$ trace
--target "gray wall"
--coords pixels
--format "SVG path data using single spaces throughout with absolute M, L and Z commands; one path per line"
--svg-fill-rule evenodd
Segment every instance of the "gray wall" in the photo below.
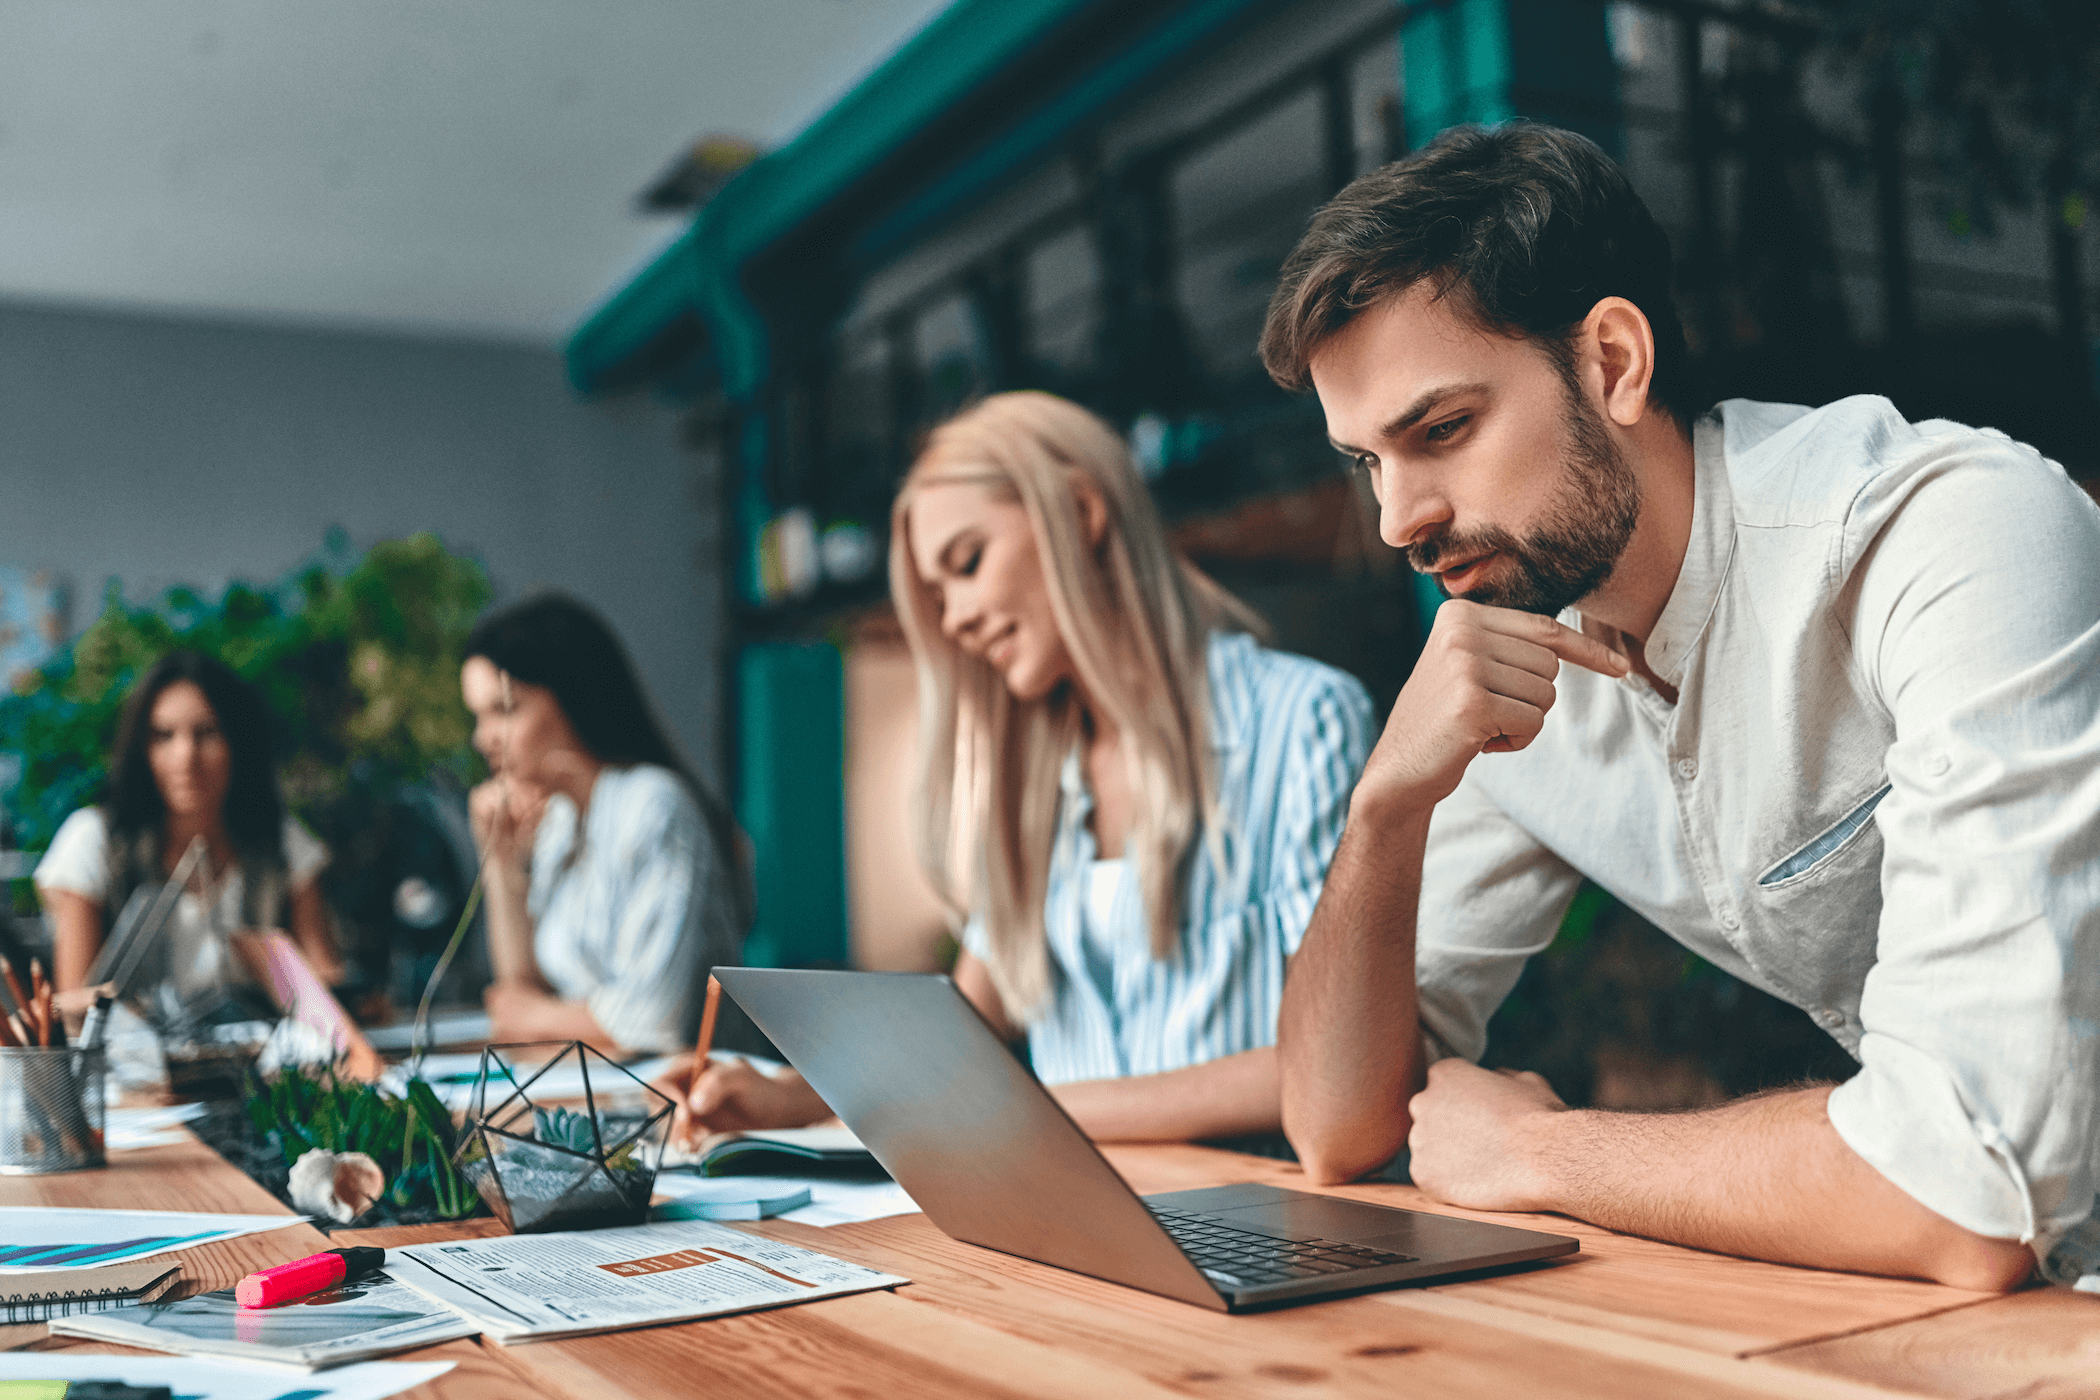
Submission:
M 568 589 L 602 610 L 622 635 L 679 737 L 706 773 L 719 778 L 720 694 L 717 653 L 726 623 L 715 490 L 699 459 L 678 451 L 673 413 L 646 400 L 580 403 L 566 386 L 553 349 L 185 321 L 0 303 L 0 564 L 58 568 L 72 581 L 75 630 L 93 617 L 106 579 L 117 576 L 133 599 L 151 598 L 171 583 L 197 584 L 213 596 L 233 577 L 271 583 L 318 551 L 330 526 L 342 526 L 357 547 L 427 529 L 484 564 L 502 599 L 539 584 Z

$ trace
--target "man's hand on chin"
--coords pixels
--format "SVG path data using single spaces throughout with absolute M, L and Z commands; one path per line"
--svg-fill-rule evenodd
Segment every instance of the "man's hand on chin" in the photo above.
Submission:
M 1541 1166 L 1542 1138 L 1554 1117 L 1568 1110 L 1542 1076 L 1528 1072 L 1486 1070 L 1460 1059 L 1444 1059 L 1428 1067 L 1426 1088 L 1411 1100 L 1410 1173 L 1415 1184 L 1439 1200 L 1470 1209 L 1529 1212 L 1554 1210 Z

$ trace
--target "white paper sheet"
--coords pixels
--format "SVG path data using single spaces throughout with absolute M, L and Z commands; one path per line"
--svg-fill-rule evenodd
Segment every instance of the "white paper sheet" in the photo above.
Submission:
M 491 1018 L 484 1012 L 463 1011 L 432 1016 L 427 1028 L 427 1044 L 437 1046 L 487 1042 L 492 1034 Z M 367 1042 L 383 1053 L 404 1053 L 411 1049 L 413 1022 L 370 1028 L 364 1032 Z
M 310 1376 L 279 1367 L 185 1358 L 68 1352 L 0 1353 L 0 1380 L 117 1380 L 133 1386 L 167 1386 L 184 1400 L 340 1400 L 379 1400 L 425 1383 L 452 1369 L 455 1362 L 362 1362 Z
M 180 1126 L 202 1115 L 208 1110 L 204 1103 L 186 1103 L 157 1107 L 110 1108 L 105 1112 L 105 1145 L 110 1151 L 177 1144 L 189 1141 L 191 1135 Z
M 470 1056 L 427 1056 L 422 1076 L 431 1083 L 441 1102 L 454 1113 L 469 1109 L 481 1060 L 478 1054 Z M 584 1074 L 572 1060 L 534 1079 L 527 1092 L 535 1102 L 565 1099 L 581 1099 L 584 1095 Z M 604 1095 L 610 1088 L 616 1097 L 643 1098 L 642 1091 L 629 1084 L 623 1087 L 619 1076 L 603 1071 L 602 1066 L 592 1065 L 591 1080 L 593 1095 Z M 672 1061 L 667 1056 L 624 1066 L 645 1084 L 666 1071 Z M 442 1080 L 436 1067 L 440 1061 L 472 1061 L 449 1072 L 453 1076 Z M 512 1066 L 519 1082 L 524 1083 L 537 1069 L 537 1065 L 521 1064 Z
M 818 1178 L 791 1178 L 792 1184 L 809 1186 L 812 1198 L 810 1205 L 783 1214 L 777 1218 L 807 1225 L 828 1226 L 916 1213 L 921 1209 L 897 1182 L 889 1180 L 865 1181 Z
M 422 1077 L 432 1085 L 442 1103 L 455 1113 L 468 1109 L 482 1060 L 479 1052 L 426 1055 L 421 1070 Z M 580 1099 L 584 1094 L 583 1075 L 572 1060 L 534 1082 L 528 1091 L 533 1100 Z M 646 1085 L 668 1071 L 674 1057 L 658 1057 L 623 1066 Z M 762 1072 L 771 1074 L 785 1067 L 777 1061 L 733 1052 L 718 1052 L 714 1058 L 744 1060 Z M 398 1093 L 406 1080 L 406 1065 L 391 1066 L 382 1084 Z M 593 1064 L 591 1077 L 594 1094 L 602 1092 L 608 1082 L 618 1089 L 618 1077 L 600 1073 L 600 1067 Z M 526 1062 L 512 1066 L 521 1083 L 537 1068 Z M 630 1086 L 620 1092 L 639 1098 L 641 1093 Z
M 306 1220 L 305 1215 L 246 1215 L 28 1207 L 0 1207 L 0 1266 L 12 1270 L 48 1270 L 53 1272 L 130 1261 L 231 1238 L 283 1228 Z

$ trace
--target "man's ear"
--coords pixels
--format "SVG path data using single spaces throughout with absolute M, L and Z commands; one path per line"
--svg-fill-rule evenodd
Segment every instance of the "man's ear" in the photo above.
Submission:
M 1097 484 L 1083 472 L 1074 470 L 1069 475 L 1081 526 L 1090 550 L 1098 551 L 1104 541 L 1108 527 L 1108 508 Z
M 1619 426 L 1631 428 L 1640 422 L 1650 409 L 1649 390 L 1655 367 L 1655 341 L 1649 321 L 1635 304 L 1622 297 L 1608 297 L 1598 301 L 1584 322 L 1585 340 L 1594 358 L 1594 370 L 1601 374 L 1601 395 L 1606 415 Z

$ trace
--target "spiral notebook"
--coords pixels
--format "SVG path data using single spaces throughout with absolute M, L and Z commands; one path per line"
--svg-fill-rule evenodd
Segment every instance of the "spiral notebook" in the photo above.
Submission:
M 163 1259 L 60 1272 L 45 1270 L 31 1272 L 0 1270 L 0 1325 L 26 1323 L 100 1311 L 158 1299 L 180 1280 L 181 1265 Z

